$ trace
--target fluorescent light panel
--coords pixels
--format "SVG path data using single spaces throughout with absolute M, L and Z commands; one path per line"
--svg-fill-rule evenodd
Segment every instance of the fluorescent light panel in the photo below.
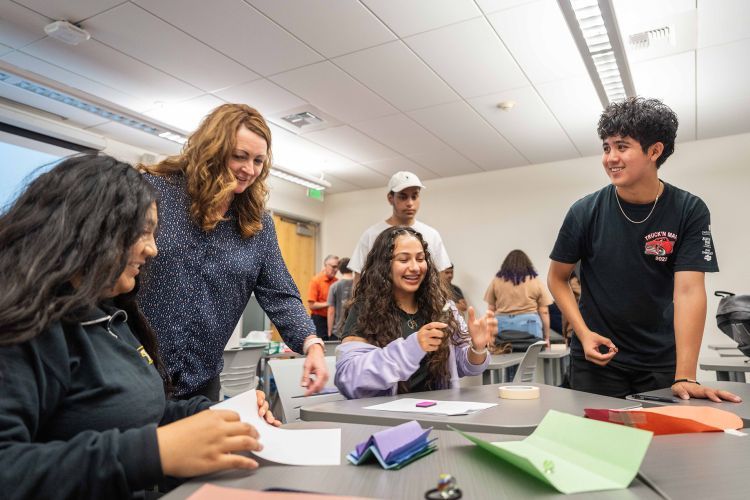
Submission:
M 94 104 L 65 93 L 4 71 L 0 71 L 0 81 L 4 83 L 76 108 L 135 129 L 181 144 L 187 143 L 187 138 L 171 130 L 119 112 L 113 111 L 102 106 Z
M 278 178 L 309 188 L 320 190 L 324 190 L 331 187 L 330 183 L 322 179 L 318 179 L 301 173 L 291 171 L 277 165 L 273 165 L 269 173 Z
M 557 0 L 596 89 L 604 108 L 611 102 L 623 100 L 627 97 L 635 95 L 635 90 L 610 0 Z
M 121 113 L 110 110 L 106 108 L 80 99 L 60 91 L 41 85 L 5 71 L 0 71 L 0 82 L 13 86 L 99 116 L 147 133 L 184 145 L 187 141 L 186 137 L 173 131 Z M 269 174 L 287 181 L 309 188 L 321 190 L 332 187 L 330 183 L 322 179 L 317 179 L 273 165 Z

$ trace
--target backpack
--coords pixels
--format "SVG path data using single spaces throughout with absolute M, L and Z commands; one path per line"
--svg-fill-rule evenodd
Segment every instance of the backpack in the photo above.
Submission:
M 747 356 L 750 356 L 750 295 L 736 295 L 730 292 L 720 291 L 716 291 L 715 296 L 722 297 L 719 303 L 716 316 L 718 326 L 721 331 L 738 343 L 738 349 Z

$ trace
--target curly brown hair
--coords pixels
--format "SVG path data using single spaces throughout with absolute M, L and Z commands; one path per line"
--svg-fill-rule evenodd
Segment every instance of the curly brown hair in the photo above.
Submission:
M 468 340 L 468 336 L 462 335 L 457 322 L 453 314 L 444 314 L 443 308 L 449 295 L 430 256 L 428 246 L 420 233 L 408 226 L 393 226 L 380 233 L 368 255 L 359 280 L 355 286 L 351 303 L 352 307 L 356 305 L 358 312 L 357 322 L 353 330 L 354 335 L 364 338 L 371 344 L 382 347 L 401 337 L 402 327 L 402 318 L 393 292 L 392 271 L 392 263 L 396 242 L 399 237 L 412 237 L 418 239 L 424 251 L 427 265 L 427 271 L 415 295 L 419 315 L 425 322 L 440 321 L 448 324 L 446 336 L 438 349 L 428 354 L 428 374 L 427 389 L 445 388 L 449 379 L 449 341 L 456 345 L 465 344 Z
M 267 142 L 267 152 L 261 173 L 249 188 L 242 193 L 234 196 L 234 204 L 238 213 L 238 223 L 240 232 L 245 239 L 262 230 L 262 217 L 268 194 L 266 180 L 272 163 L 271 146 L 271 132 L 265 120 L 257 110 L 244 104 L 225 104 L 216 108 L 204 118 L 198 128 L 189 138 L 180 154 L 168 157 L 156 165 L 138 165 L 139 170 L 162 176 L 183 174 L 191 201 L 190 214 L 195 223 L 205 231 L 211 231 L 224 217 L 222 209 L 227 199 L 231 198 L 237 182 L 227 164 L 236 146 L 237 131 L 243 126 L 262 137 Z

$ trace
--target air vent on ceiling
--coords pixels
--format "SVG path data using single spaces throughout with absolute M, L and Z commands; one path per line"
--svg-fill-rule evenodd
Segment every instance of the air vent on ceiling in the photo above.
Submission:
M 332 127 L 341 125 L 340 121 L 309 104 L 286 110 L 268 115 L 266 118 L 273 123 L 299 135 Z
M 638 50 L 647 49 L 654 45 L 666 45 L 674 42 L 672 36 L 674 30 L 669 27 L 671 26 L 664 26 L 662 27 L 630 35 L 629 38 L 629 42 L 631 47 Z
M 316 125 L 324 122 L 325 121 L 321 118 L 308 111 L 304 111 L 302 112 L 288 115 L 282 117 L 282 119 L 294 126 L 301 129 L 301 128 L 312 125 Z

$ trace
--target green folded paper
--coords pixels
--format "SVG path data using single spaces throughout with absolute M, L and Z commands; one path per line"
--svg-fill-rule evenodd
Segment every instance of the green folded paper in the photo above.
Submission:
M 490 443 L 449 426 L 482 448 L 510 463 L 565 494 L 627 488 L 637 473 L 653 435 L 648 431 L 588 419 L 550 410 L 533 433 L 524 440 Z

